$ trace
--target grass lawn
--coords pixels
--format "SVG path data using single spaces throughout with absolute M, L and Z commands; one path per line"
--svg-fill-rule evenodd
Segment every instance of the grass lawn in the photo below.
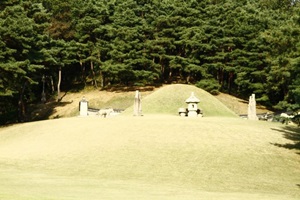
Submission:
M 299 137 L 299 130 L 295 128 L 289 128 L 280 124 L 257 121 L 250 121 L 232 117 L 183 118 L 178 116 L 163 114 L 157 115 L 145 114 L 145 117 L 134 117 L 127 115 L 123 115 L 113 118 L 83 117 L 77 117 L 28 123 L 5 127 L 0 129 L 0 199 L 11 200 L 57 200 L 110 199 L 193 199 L 267 200 L 295 200 L 300 198 L 300 157 L 295 140 Z

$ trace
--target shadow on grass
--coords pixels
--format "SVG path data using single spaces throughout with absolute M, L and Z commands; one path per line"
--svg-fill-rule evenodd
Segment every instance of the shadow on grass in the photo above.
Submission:
M 34 121 L 45 120 L 49 119 L 49 117 L 55 113 L 55 108 L 59 107 L 63 107 L 67 105 L 73 103 L 71 102 L 60 102 L 52 101 L 50 102 L 37 104 L 31 107 L 32 111 L 30 112 L 29 121 Z M 58 115 L 57 114 L 54 118 L 56 119 L 61 117 Z
M 291 143 L 282 144 L 276 143 L 272 143 L 273 145 L 284 148 L 292 150 L 298 150 L 297 154 L 299 154 L 300 156 L 300 128 L 298 127 L 292 127 L 286 126 L 286 127 L 279 129 L 272 128 L 272 130 L 274 130 L 283 133 L 284 138 L 291 140 Z M 300 186 L 299 184 L 298 186 Z

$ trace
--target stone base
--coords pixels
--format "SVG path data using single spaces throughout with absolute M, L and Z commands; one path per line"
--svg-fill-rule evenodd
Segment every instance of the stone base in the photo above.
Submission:
M 87 106 L 83 105 L 80 107 L 80 116 L 88 116 L 88 110 Z
M 248 117 L 248 120 L 258 120 L 258 117 L 256 116 L 252 116 Z
M 183 113 L 179 113 L 179 114 L 181 117 L 185 117 L 186 115 L 186 113 L 182 112 Z
M 188 117 L 197 117 L 198 115 L 196 111 L 189 111 L 188 113 Z

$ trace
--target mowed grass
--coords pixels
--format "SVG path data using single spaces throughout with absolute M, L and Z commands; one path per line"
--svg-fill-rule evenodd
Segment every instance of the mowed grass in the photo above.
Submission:
M 292 200 L 300 198 L 300 157 L 297 150 L 280 147 L 293 142 L 283 136 L 289 131 L 281 124 L 224 117 L 185 118 L 173 115 L 146 114 L 142 117 L 137 117 L 122 115 L 114 118 L 78 117 L 44 121 L 17 125 L 0 129 L 0 199 L 13 200 L 42 200 L 123 199 L 226 199 Z

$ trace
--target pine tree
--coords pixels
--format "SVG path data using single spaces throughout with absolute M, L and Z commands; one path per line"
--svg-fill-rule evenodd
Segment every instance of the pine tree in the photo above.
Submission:
M 0 95 L 11 99 L 11 101 L 18 105 L 19 114 L 18 115 L 19 121 L 23 121 L 25 119 L 26 109 L 26 101 L 29 101 L 33 99 L 29 99 L 32 85 L 36 84 L 40 76 L 39 71 L 44 67 L 40 63 L 41 50 L 43 45 L 44 36 L 43 29 L 47 17 L 41 4 L 28 4 L 24 3 L 25 4 L 6 6 L 0 15 L 0 36 L 1 40 L 0 59 L 0 69 L 1 73 L 0 84 Z
M 298 93 L 299 83 L 296 78 L 299 78 L 299 66 L 298 62 L 300 54 L 299 53 L 300 34 L 299 23 L 299 18 L 296 14 L 292 19 L 289 14 L 285 13 L 281 13 L 282 20 L 277 20 L 276 23 L 278 28 L 274 28 L 262 33 L 262 37 L 265 46 L 269 46 L 271 50 L 269 52 L 269 56 L 271 59 L 269 67 L 266 71 L 267 75 L 267 89 L 265 92 L 269 99 L 272 105 L 277 104 L 275 107 L 277 109 L 293 109 L 299 108 L 299 100 Z M 295 7 L 293 12 L 299 13 L 299 7 Z

